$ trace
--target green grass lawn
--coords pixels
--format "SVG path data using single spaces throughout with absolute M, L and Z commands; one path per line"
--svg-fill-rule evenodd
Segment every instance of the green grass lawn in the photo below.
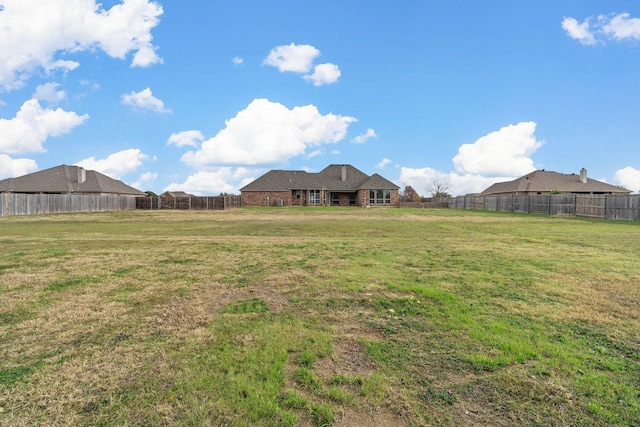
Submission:
M 243 208 L 226 211 L 143 211 L 0 218 L 0 425 L 243 425 L 276 426 L 443 425 L 640 426 L 640 223 L 455 210 L 299 208 Z

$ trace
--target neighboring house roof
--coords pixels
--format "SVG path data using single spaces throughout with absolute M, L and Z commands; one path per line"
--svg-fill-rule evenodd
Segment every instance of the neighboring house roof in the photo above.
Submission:
M 369 176 L 350 165 L 330 165 L 319 173 L 310 173 L 300 170 L 296 171 L 272 170 L 240 189 L 240 191 L 280 191 L 322 189 L 330 191 L 356 191 L 360 189 L 400 189 L 398 186 L 377 174 Z
M 557 191 L 567 193 L 610 193 L 627 194 L 631 192 L 623 188 L 592 179 L 586 177 L 586 169 L 582 169 L 581 174 L 564 174 L 552 171 L 538 170 L 512 181 L 496 183 L 491 186 L 482 192 L 483 195 L 492 194 L 501 194 L 508 193 L 512 194 L 525 193 L 547 193 Z
M 183 191 L 166 191 L 159 196 L 164 197 L 170 197 L 174 198 L 185 197 L 195 197 L 194 195 L 187 193 Z
M 10 178 L 0 181 L 0 192 L 27 193 L 83 193 L 116 194 L 142 196 L 146 194 L 124 183 L 92 170 L 86 170 L 77 166 L 62 165 L 14 178 Z

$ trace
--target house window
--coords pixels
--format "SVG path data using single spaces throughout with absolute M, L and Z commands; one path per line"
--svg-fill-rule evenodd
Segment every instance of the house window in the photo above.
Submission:
M 369 200 L 369 204 L 373 205 L 377 205 L 390 204 L 391 202 L 391 190 L 370 190 Z
M 301 198 L 300 197 L 300 190 L 296 190 L 295 193 L 296 200 L 297 199 Z
M 356 204 L 356 193 L 350 193 L 349 200 L 349 205 L 351 206 L 355 206 Z
M 332 204 L 335 205 L 339 205 L 340 203 L 340 195 L 341 194 L 333 192 L 335 193 L 332 193 Z
M 319 205 L 320 203 L 320 190 L 310 190 L 309 193 L 309 204 L 312 205 Z

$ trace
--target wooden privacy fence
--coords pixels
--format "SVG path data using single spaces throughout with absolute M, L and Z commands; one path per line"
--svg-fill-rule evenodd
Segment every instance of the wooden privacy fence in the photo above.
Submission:
M 511 212 L 546 214 L 551 215 L 570 215 L 617 220 L 640 221 L 640 195 L 599 195 L 577 194 L 558 194 L 554 195 L 475 195 L 454 197 L 449 200 L 449 208 L 488 210 Z
M 399 202 L 399 207 L 420 208 L 448 208 L 449 204 L 450 198 L 446 197 L 440 197 L 436 198 L 422 198 L 420 202 L 411 202 L 403 201 Z
M 240 196 L 226 196 L 204 197 L 193 196 L 191 197 L 142 197 L 137 199 L 136 205 L 137 209 L 154 210 L 166 209 L 189 210 L 223 210 L 241 206 Z
M 167 198 L 155 197 L 137 197 L 117 195 L 62 194 L 34 194 L 12 193 L 0 193 L 0 216 L 82 212 L 111 211 L 138 209 L 166 209 L 221 210 L 241 206 L 240 196 L 192 197 Z
M 100 211 L 112 211 L 134 209 L 136 208 L 136 198 L 131 196 L 113 195 L 64 194 L 35 194 L 13 193 L 0 193 L 0 216 L 21 215 L 30 215 L 56 213 L 89 212 Z

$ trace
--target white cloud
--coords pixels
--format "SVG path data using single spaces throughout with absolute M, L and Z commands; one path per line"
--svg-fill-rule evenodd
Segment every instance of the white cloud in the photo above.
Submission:
M 163 63 L 162 59 L 156 54 L 156 48 L 150 44 L 146 44 L 139 48 L 139 49 L 135 54 L 132 61 L 132 67 L 141 67 L 143 68 L 148 67 L 156 63 Z
M 614 176 L 614 181 L 623 187 L 636 193 L 640 192 L 640 170 L 639 170 L 629 166 L 624 168 L 617 171 Z
M 544 144 L 535 137 L 536 122 L 522 122 L 515 125 L 510 125 L 488 134 L 480 138 L 472 144 L 464 144 L 460 147 L 456 156 L 452 159 L 455 167 L 455 171 L 449 172 L 443 172 L 428 167 L 420 168 L 412 168 L 402 167 L 398 181 L 402 187 L 409 185 L 413 187 L 420 195 L 429 196 L 429 186 L 437 182 L 447 184 L 451 195 L 461 195 L 481 192 L 496 182 L 510 181 L 536 169 L 530 156 Z
M 54 69 L 72 70 L 78 67 L 79 63 L 69 59 L 61 59 L 60 56 L 99 48 L 112 57 L 124 59 L 129 52 L 135 52 L 131 65 L 144 67 L 161 62 L 152 43 L 151 31 L 158 23 L 163 11 L 161 4 L 150 0 L 124 0 L 107 11 L 94 0 L 2 0 L 2 6 L 0 32 L 0 87 L 10 90 L 22 87 L 27 79 L 40 69 L 48 72 Z
M 142 165 L 142 160 L 146 159 L 148 156 L 144 154 L 138 149 L 129 149 L 111 154 L 106 159 L 96 159 L 92 157 L 87 158 L 80 161 L 75 164 L 89 170 L 95 170 L 108 176 L 115 179 L 119 179 L 124 175 L 135 170 Z
M 43 67 L 47 73 L 51 72 L 53 70 L 58 69 L 62 69 L 65 76 L 68 71 L 73 71 L 81 65 L 77 61 L 67 60 L 57 60 L 49 64 L 43 66 Z
M 31 99 L 22 105 L 15 118 L 11 119 L 0 119 L 0 153 L 6 153 L 11 154 L 31 152 L 44 152 L 43 143 L 50 137 L 54 137 L 66 134 L 89 118 L 89 115 L 79 115 L 74 112 L 65 111 L 59 108 L 55 110 L 42 108 L 37 99 Z
M 472 144 L 464 144 L 459 148 L 458 154 L 452 159 L 456 170 L 461 173 L 488 176 L 519 176 L 535 170 L 531 156 L 543 143 L 535 138 L 536 122 L 522 122 L 515 125 L 509 125 L 482 137 Z
M 311 152 L 307 155 L 307 158 L 310 159 L 324 154 L 323 150 L 318 149 Z
M 130 184 L 133 187 L 139 189 L 144 188 L 144 187 L 152 184 L 157 179 L 158 175 L 157 173 L 150 172 L 146 172 L 141 175 L 138 180 Z
M 61 84 L 52 82 L 37 86 L 36 90 L 32 97 L 39 100 L 46 101 L 51 103 L 55 103 L 62 100 L 66 98 L 66 93 L 61 90 L 57 90 L 60 85 Z
M 337 82 L 341 74 L 338 66 L 334 64 L 328 63 L 323 64 L 315 65 L 313 74 L 310 74 L 303 76 L 304 79 L 313 83 L 314 86 L 318 87 L 327 84 L 331 84 Z
M 232 59 L 232 63 L 236 65 L 242 65 L 244 62 L 243 58 L 237 56 L 233 58 Z
M 293 43 L 289 45 L 278 46 L 272 49 L 268 56 L 264 59 L 263 64 L 275 67 L 281 72 L 292 72 L 305 74 L 302 78 L 318 87 L 327 84 L 335 83 L 341 75 L 341 71 L 337 65 L 330 63 L 326 63 L 313 66 L 314 59 L 320 55 L 320 51 L 316 48 L 310 45 L 297 45 Z M 313 73 L 308 73 L 313 69 Z
M 495 183 L 500 182 L 510 181 L 517 178 L 517 176 L 503 176 L 489 177 L 480 175 L 466 174 L 460 174 L 453 172 L 448 175 L 448 180 L 439 181 L 447 184 L 450 190 L 449 192 L 453 195 L 463 195 L 467 194 L 480 193 Z
M 171 113 L 171 109 L 166 109 L 163 101 L 153 96 L 151 89 L 149 87 L 139 92 L 132 91 L 130 94 L 122 95 L 121 100 L 122 104 L 132 107 L 134 109 L 143 110 L 147 110 L 159 113 Z
M 3 154 L 0 154 L 0 179 L 16 177 L 21 176 L 36 171 L 38 167 L 35 161 L 31 159 L 22 158 L 20 159 L 15 159 Z
M 377 135 L 373 129 L 368 129 L 365 133 L 358 136 L 357 136 L 351 140 L 352 143 L 357 144 L 361 144 L 372 138 L 377 138 Z
M 408 185 L 412 186 L 421 196 L 429 197 L 430 186 L 436 183 L 443 183 L 449 188 L 448 192 L 455 196 L 482 192 L 491 185 L 497 182 L 507 181 L 515 179 L 515 177 L 487 177 L 479 175 L 469 174 L 461 174 L 454 172 L 445 173 L 428 167 L 422 168 L 412 168 L 402 167 L 400 171 L 400 176 L 396 182 L 403 188 Z
M 239 194 L 238 189 L 255 179 L 253 175 L 259 175 L 265 172 L 260 170 L 252 170 L 245 168 L 220 167 L 213 171 L 207 172 L 201 171 L 191 175 L 182 183 L 172 183 L 163 189 L 163 191 L 184 191 L 196 195 L 217 195 L 221 193 Z
M 563 29 L 567 32 L 570 37 L 577 40 L 581 43 L 587 45 L 592 45 L 596 43 L 595 38 L 593 34 L 590 30 L 590 24 L 588 19 L 579 24 L 575 18 L 569 17 L 563 20 L 561 25 Z
M 600 15 L 591 27 L 591 18 L 585 19 L 581 24 L 573 17 L 564 18 L 562 22 L 562 27 L 570 37 L 577 40 L 581 43 L 587 45 L 593 45 L 599 42 L 603 43 L 607 40 L 625 41 L 626 40 L 640 40 L 640 18 L 632 18 L 629 13 L 620 13 L 609 15 Z
M 316 48 L 310 45 L 297 45 L 293 43 L 288 45 L 277 46 L 271 50 L 268 56 L 264 59 L 263 64 L 269 65 L 278 68 L 280 72 L 287 72 L 308 73 L 312 66 L 313 60 L 320 55 L 320 51 Z
M 449 182 L 449 175 L 428 167 L 420 168 L 413 168 L 401 167 L 400 171 L 400 175 L 397 181 L 398 185 L 400 185 L 402 190 L 407 186 L 411 186 L 422 196 L 428 196 L 428 187 L 435 182 Z
M 376 168 L 380 169 L 384 169 L 387 165 L 391 164 L 392 162 L 390 159 L 384 158 L 376 165 Z
M 145 172 L 147 173 L 143 173 L 140 178 L 140 181 L 145 182 L 153 182 L 157 179 L 158 175 L 157 173 L 149 172 Z
M 204 141 L 204 135 L 200 131 L 194 130 L 188 130 L 190 131 L 185 131 L 174 133 L 170 136 L 168 140 L 167 145 L 175 145 L 178 147 L 188 146 L 197 147 L 198 143 Z
M 262 165 L 285 164 L 289 158 L 305 155 L 307 148 L 340 142 L 345 137 L 349 124 L 357 120 L 351 117 L 332 114 L 322 115 L 313 104 L 289 109 L 281 104 L 264 99 L 255 99 L 243 110 L 237 113 L 235 117 L 226 121 L 226 127 L 213 137 L 202 142 L 199 150 L 186 152 L 182 158 L 183 162 L 198 169 L 226 165 Z
M 633 39 L 640 40 L 640 18 L 630 18 L 629 13 L 620 13 L 609 19 L 605 17 L 600 17 L 601 21 L 603 22 L 602 29 L 605 34 L 617 40 Z

